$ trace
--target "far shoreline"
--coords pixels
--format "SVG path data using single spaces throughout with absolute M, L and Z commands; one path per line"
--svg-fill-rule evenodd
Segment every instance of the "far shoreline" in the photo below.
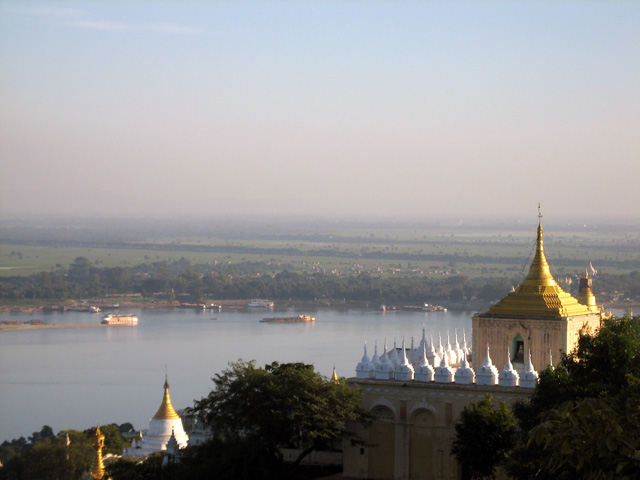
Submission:
M 380 310 L 381 302 L 351 301 L 339 300 L 333 301 L 324 299 L 322 300 L 287 300 L 281 301 L 275 300 L 275 307 L 268 310 L 282 310 L 327 309 L 348 310 L 353 309 Z M 20 301 L 14 302 L 5 300 L 0 302 L 0 313 L 53 313 L 50 308 L 59 308 L 58 313 L 64 313 L 61 307 L 75 307 L 78 303 L 74 300 L 56 301 L 54 300 L 43 300 L 41 304 L 31 300 L 30 305 Z M 174 301 L 158 300 L 126 299 L 118 298 L 119 308 L 114 310 L 139 309 L 145 310 L 177 308 L 191 308 Z M 481 312 L 490 307 L 491 302 L 476 300 L 449 302 L 444 305 L 449 311 L 464 312 Z M 605 311 L 617 310 L 630 311 L 640 311 L 640 301 L 627 300 L 603 303 Z M 207 300 L 207 303 L 213 303 L 220 306 L 222 310 L 237 310 L 247 308 L 247 303 L 252 299 L 237 299 L 233 300 Z M 421 303 L 411 302 L 397 304 L 391 303 L 387 304 L 388 311 L 414 311 L 421 307 Z M 104 309 L 103 312 L 113 311 L 113 309 Z

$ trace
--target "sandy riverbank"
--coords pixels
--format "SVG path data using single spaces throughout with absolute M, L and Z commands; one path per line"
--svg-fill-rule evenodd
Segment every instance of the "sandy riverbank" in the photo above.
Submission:
M 46 325 L 48 324 L 38 325 L 20 324 L 18 325 L 0 325 L 0 331 L 10 331 L 33 330 L 63 329 L 74 329 L 97 328 L 120 327 L 130 326 L 128 325 L 118 325 L 96 324 L 72 324 Z

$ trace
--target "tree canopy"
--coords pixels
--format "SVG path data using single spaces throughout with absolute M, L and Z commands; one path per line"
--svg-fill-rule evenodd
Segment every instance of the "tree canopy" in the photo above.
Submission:
M 451 453 L 456 456 L 463 469 L 463 478 L 478 479 L 492 477 L 497 466 L 504 463 L 515 439 L 516 425 L 515 419 L 504 402 L 500 403 L 497 409 L 493 408 L 491 395 L 487 395 L 481 402 L 473 402 L 463 409 L 459 422 L 455 425 L 456 437 L 453 443 Z
M 361 393 L 343 382 L 334 382 L 314 371 L 314 366 L 300 363 L 273 363 L 257 369 L 254 362 L 241 361 L 230 363 L 229 368 L 213 377 L 215 387 L 207 396 L 196 402 L 189 414 L 201 417 L 211 428 L 215 436 L 233 441 L 241 439 L 255 441 L 254 445 L 260 445 L 281 465 L 284 459 L 282 448 L 293 448 L 301 450 L 293 465 L 297 466 L 303 458 L 316 449 L 331 448 L 345 432 L 346 422 L 351 419 L 364 419 L 367 415 L 361 404 Z
M 541 373 L 540 380 L 529 402 L 516 404 L 514 411 L 523 432 L 523 441 L 514 456 L 517 460 L 511 470 L 515 478 L 530 478 L 534 475 L 543 475 L 547 478 L 563 478 L 623 479 L 640 478 L 640 318 L 629 316 L 605 320 L 598 332 L 582 331 L 576 349 L 564 357 L 556 370 L 548 369 Z
M 469 406 L 462 413 L 452 451 L 463 466 L 464 472 L 474 478 L 492 478 L 495 466 L 502 464 L 511 478 L 522 480 L 536 478 L 571 480 L 578 478 L 595 479 L 640 479 L 640 318 L 628 315 L 623 318 L 605 319 L 596 332 L 586 330 L 581 332 L 577 346 L 574 351 L 564 356 L 556 369 L 548 368 L 540 374 L 540 379 L 529 401 L 517 402 L 513 410 L 517 425 L 514 429 L 513 419 L 504 404 L 494 411 L 489 398 Z

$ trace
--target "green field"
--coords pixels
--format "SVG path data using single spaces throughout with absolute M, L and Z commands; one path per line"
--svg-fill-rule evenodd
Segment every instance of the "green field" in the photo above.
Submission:
M 68 246 L 52 245 L 33 245 L 16 241 L 0 245 L 0 276 L 25 275 L 66 267 L 81 255 L 98 267 L 132 267 L 139 264 L 186 259 L 192 264 L 262 262 L 273 265 L 275 270 L 286 269 L 296 271 L 322 271 L 343 274 L 355 274 L 365 271 L 374 274 L 447 276 L 458 272 L 468 276 L 519 277 L 531 259 L 535 244 L 535 231 L 507 231 L 391 229 L 332 229 L 323 232 L 278 234 L 273 232 L 263 235 L 252 232 L 244 236 L 240 234 L 176 236 L 158 235 L 131 242 L 121 242 L 112 248 L 106 248 L 96 241 L 96 245 L 73 246 L 76 241 L 70 236 Z M 640 234 L 624 232 L 563 232 L 545 231 L 545 250 L 553 271 L 556 275 L 572 274 L 584 269 L 590 262 L 601 271 L 617 274 L 629 272 L 640 267 Z M 193 250 L 216 247 L 224 251 L 210 252 Z M 248 250 L 240 253 L 231 250 L 240 248 Z M 427 261 L 419 256 L 436 256 Z M 375 258 L 391 255 L 395 258 Z

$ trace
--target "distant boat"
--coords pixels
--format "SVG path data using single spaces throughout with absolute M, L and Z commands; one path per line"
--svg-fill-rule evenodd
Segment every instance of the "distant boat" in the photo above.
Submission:
M 268 300 L 260 299 L 253 299 L 245 306 L 250 307 L 269 308 L 274 307 L 274 302 Z
M 298 323 L 315 322 L 316 318 L 309 315 L 300 314 L 294 317 L 280 317 L 264 318 L 259 322 L 268 323 Z
M 122 325 L 133 326 L 138 324 L 138 317 L 134 315 L 128 314 L 130 315 L 120 315 L 108 314 L 102 318 L 102 324 L 109 325 Z
M 427 303 L 424 303 L 422 309 L 423 311 L 432 312 L 447 312 L 447 308 L 437 305 L 431 305 Z

